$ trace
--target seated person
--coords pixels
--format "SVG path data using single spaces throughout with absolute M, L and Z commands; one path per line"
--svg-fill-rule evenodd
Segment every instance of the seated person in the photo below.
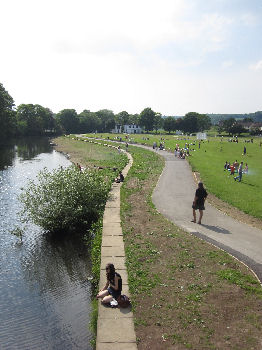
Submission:
M 106 284 L 103 289 L 100 290 L 96 297 L 97 299 L 101 298 L 103 304 L 109 304 L 113 299 L 117 300 L 121 294 L 122 288 L 122 279 L 120 275 L 115 271 L 115 267 L 112 263 L 108 263 L 106 266 L 106 277 L 107 281 Z
M 119 183 L 124 181 L 124 176 L 121 171 L 119 173 L 119 177 L 114 180 L 116 181 L 114 182 Z

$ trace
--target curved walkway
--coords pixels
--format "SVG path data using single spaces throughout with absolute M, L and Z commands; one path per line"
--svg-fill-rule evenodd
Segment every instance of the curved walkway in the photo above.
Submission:
M 103 219 L 103 224 L 100 273 L 100 278 L 99 289 L 102 289 L 106 283 L 106 275 L 105 268 L 106 264 L 110 262 L 114 264 L 117 270 L 121 275 L 123 282 L 123 294 L 129 295 L 127 270 L 125 263 L 125 254 L 122 230 L 120 216 L 120 193 L 121 183 L 114 183 L 111 188 L 110 195 L 105 208 Z M 136 339 L 134 328 L 133 314 L 131 308 L 123 309 L 106 307 L 99 302 L 98 307 L 97 337 L 96 346 L 96 350 L 137 350 Z M 127 153 L 129 160 L 129 162 L 122 172 L 125 177 L 132 165 L 133 160 L 131 155 Z
M 155 151 L 165 157 L 165 167 L 154 191 L 152 198 L 157 210 L 174 223 L 185 230 L 221 248 L 246 264 L 253 270 L 262 283 L 262 230 L 253 227 L 236 220 L 213 207 L 208 203 L 205 204 L 206 209 L 202 221 L 202 226 L 191 222 L 192 218 L 192 204 L 196 188 L 196 184 L 192 175 L 192 171 L 187 161 L 176 158 L 173 154 L 163 151 Z
M 120 215 L 120 191 L 122 183 L 113 183 L 111 189 L 108 200 L 105 207 L 103 218 L 103 223 L 100 272 L 99 291 L 106 285 L 106 274 L 105 267 L 108 262 L 113 263 L 117 271 L 120 272 L 122 279 L 122 294 L 129 295 L 127 270 L 125 263 L 125 254 L 123 238 Z M 137 350 L 136 338 L 133 315 L 131 308 L 113 308 L 104 306 L 99 300 L 98 305 L 97 336 L 96 341 L 96 350 Z M 88 138 L 83 135 L 76 135 L 78 141 L 78 137 L 85 138 L 84 142 L 89 142 L 109 147 L 118 148 L 106 143 L 106 140 L 101 139 L 97 140 L 102 142 L 93 141 L 93 139 Z M 129 162 L 122 171 L 125 178 L 132 165 L 133 161 L 132 155 L 121 149 L 121 151 L 127 154 Z
M 187 161 L 177 158 L 171 153 L 166 151 L 154 150 L 150 147 L 136 144 L 131 145 L 141 147 L 159 154 L 165 158 L 165 166 L 157 185 L 152 195 L 152 199 L 158 211 L 171 221 L 181 228 L 218 247 L 224 250 L 250 267 L 262 284 L 262 231 L 249 225 L 240 222 L 227 215 L 210 205 L 207 200 L 205 205 L 206 209 L 202 221 L 202 226 L 191 222 L 192 216 L 192 204 L 196 188 L 196 183 L 194 180 L 192 171 Z
M 138 146 L 156 152 L 165 158 L 165 166 L 152 196 L 153 201 L 158 211 L 178 226 L 206 241 L 226 251 L 247 265 L 254 271 L 258 278 L 262 283 L 262 231 L 236 220 L 213 207 L 207 202 L 201 226 L 191 222 L 192 216 L 192 204 L 196 188 L 196 184 L 193 177 L 192 171 L 187 161 L 179 159 L 167 151 L 155 151 L 149 147 L 134 144 Z M 105 285 L 105 266 L 107 262 L 112 261 L 121 273 L 123 280 L 123 293 L 128 295 L 127 273 L 125 265 L 125 256 L 120 217 L 120 184 L 114 184 L 112 188 L 112 197 L 107 203 L 104 215 L 100 278 L 100 289 Z M 99 303 L 97 342 L 96 350 L 137 350 L 134 328 L 132 310 L 106 308 Z M 132 164 L 131 160 L 123 172 L 125 176 Z M 129 159 L 133 158 L 129 154 Z

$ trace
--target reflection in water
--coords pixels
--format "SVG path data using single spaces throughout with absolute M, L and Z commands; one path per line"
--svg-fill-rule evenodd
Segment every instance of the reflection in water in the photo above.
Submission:
M 21 207 L 17 199 L 17 195 L 30 178 L 35 178 L 36 174 L 45 166 L 51 169 L 60 166 L 67 166 L 71 163 L 58 153 L 52 150 L 47 140 L 33 141 L 28 142 L 25 140 L 15 146 L 14 144 L 4 148 L 0 146 L 0 168 L 6 170 L 0 171 L 0 307 L 0 349 L 89 349 L 90 337 L 88 326 L 90 307 L 91 284 L 86 279 L 90 275 L 91 265 L 88 252 L 80 237 L 68 237 L 64 239 L 52 239 L 43 233 L 40 228 L 31 224 L 26 227 L 22 245 L 17 244 L 18 240 L 9 231 L 17 226 L 21 227 L 17 213 Z

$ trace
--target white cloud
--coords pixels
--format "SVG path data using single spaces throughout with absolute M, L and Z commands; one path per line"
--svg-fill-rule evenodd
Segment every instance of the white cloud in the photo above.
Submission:
M 235 12 L 218 11 L 218 7 L 209 4 L 208 9 L 204 2 L 196 0 L 111 0 L 73 0 L 11 0 L 2 2 L 0 28 L 1 34 L 0 61 L 0 79 L 17 104 L 24 103 L 38 103 L 57 111 L 66 108 L 76 108 L 79 112 L 85 108 L 95 110 L 102 108 L 110 108 L 117 112 L 125 109 L 133 113 L 141 111 L 144 107 L 149 106 L 164 114 L 181 114 L 191 110 L 207 112 L 225 112 L 227 108 L 232 111 L 247 99 L 237 100 L 237 92 L 243 93 L 233 86 L 242 83 L 246 62 L 242 71 L 237 56 L 227 50 L 235 44 L 230 41 L 239 27 L 255 25 L 257 19 L 251 10 Z M 251 66 L 249 82 L 255 77 L 254 71 L 262 70 L 262 60 Z M 234 65 L 235 70 L 239 69 L 238 75 L 231 83 L 227 75 L 233 76 L 230 68 Z M 250 91 L 245 91 L 255 107 L 258 103 L 253 101 L 253 88 L 250 82 Z M 238 56 L 245 52 L 238 50 Z M 231 86 L 225 92 L 225 86 Z M 256 86 L 256 92 L 262 89 Z M 219 104 L 217 96 L 222 100 Z M 221 70 L 215 71 L 220 66 Z M 208 109 L 203 111 L 203 106 Z
M 257 62 L 251 65 L 250 64 L 250 69 L 257 71 L 258 71 L 262 70 L 262 60 L 261 60 Z
M 233 66 L 233 61 L 231 60 L 227 61 L 222 62 L 222 67 L 223 69 L 227 69 Z
M 240 23 L 242 23 L 246 26 L 253 26 L 257 25 L 260 21 L 260 19 L 254 13 L 248 12 L 250 13 L 245 13 L 241 15 L 240 15 L 239 19 Z

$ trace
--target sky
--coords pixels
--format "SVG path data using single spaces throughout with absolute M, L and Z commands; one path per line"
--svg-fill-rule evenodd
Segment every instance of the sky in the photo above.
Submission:
M 74 0 L 0 0 L 0 82 L 13 98 L 17 106 L 23 103 L 39 104 L 50 109 L 55 113 L 67 108 L 74 109 L 79 113 L 85 109 L 95 112 L 101 109 L 111 109 L 115 114 L 124 110 L 132 114 L 141 112 L 144 108 L 149 107 L 163 115 L 183 115 L 192 111 L 200 113 L 251 113 L 262 109 L 262 0 L 256 0 Z

